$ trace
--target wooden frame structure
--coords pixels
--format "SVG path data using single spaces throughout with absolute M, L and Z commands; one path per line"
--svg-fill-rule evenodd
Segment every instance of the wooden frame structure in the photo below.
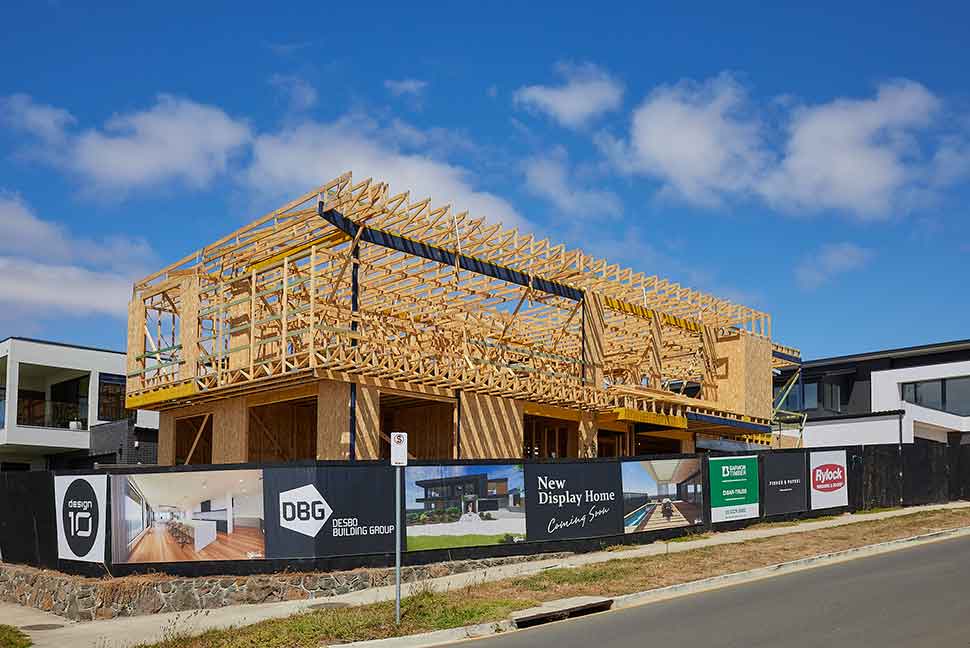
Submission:
M 766 313 L 690 289 L 485 220 L 402 193 L 391 194 L 387 184 L 369 179 L 355 183 L 349 172 L 134 284 L 128 324 L 128 406 L 161 410 L 324 379 L 394 381 L 419 389 L 474 393 L 579 411 L 606 418 L 625 411 L 684 417 L 688 412 L 768 425 L 771 415 L 771 366 L 797 360 L 797 350 L 770 344 L 771 317 Z M 752 407 L 745 382 L 764 381 L 767 401 Z M 726 357 L 741 344 L 744 370 L 726 371 Z

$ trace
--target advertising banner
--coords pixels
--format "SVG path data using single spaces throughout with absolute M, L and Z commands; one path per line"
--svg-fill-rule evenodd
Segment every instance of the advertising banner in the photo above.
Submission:
M 709 462 L 709 473 L 711 493 L 711 523 L 725 522 L 759 517 L 759 498 L 758 457 L 753 456 L 723 457 L 710 457 Z
M 558 540 L 614 535 L 623 533 L 623 504 L 620 468 L 616 462 L 588 463 L 565 463 L 527 464 L 525 468 L 526 488 L 526 536 L 529 541 Z
M 458 465 L 408 466 L 405 470 L 406 548 L 411 551 L 524 542 L 526 534 L 526 508 L 523 466 L 518 464 L 480 465 Z
M 792 452 L 790 453 L 768 453 L 763 456 L 764 484 L 764 505 L 766 515 L 780 515 L 808 511 L 808 490 L 806 478 L 806 458 L 804 452 Z
M 625 533 L 643 532 L 703 524 L 703 484 L 699 459 L 693 458 L 621 462 L 623 507 L 623 527 Z
M 263 497 L 263 470 L 254 469 L 151 473 L 112 476 L 112 554 L 114 563 L 143 563 L 262 559 L 266 557 Z
M 268 558 L 323 557 L 393 552 L 395 538 L 394 469 L 384 466 L 350 467 L 337 466 L 267 468 L 263 470 L 264 507 L 266 523 L 266 549 Z
M 58 558 L 63 559 L 99 563 L 105 563 L 106 526 L 107 522 L 107 475 L 91 475 L 89 476 L 54 476 L 55 511 L 57 530 Z
M 848 488 L 846 450 L 810 452 L 811 510 L 848 506 Z

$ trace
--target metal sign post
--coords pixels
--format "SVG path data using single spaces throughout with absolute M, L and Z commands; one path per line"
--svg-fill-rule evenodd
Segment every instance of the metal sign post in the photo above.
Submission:
M 395 467 L 395 510 L 396 514 L 395 535 L 395 560 L 396 586 L 395 609 L 395 623 L 400 626 L 401 611 L 401 529 L 401 468 L 407 465 L 407 433 L 391 433 L 391 465 Z

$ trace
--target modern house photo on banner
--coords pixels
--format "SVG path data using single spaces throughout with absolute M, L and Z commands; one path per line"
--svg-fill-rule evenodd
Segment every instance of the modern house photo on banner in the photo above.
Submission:
M 713 457 L 709 458 L 709 471 L 711 506 L 711 522 L 716 523 L 755 518 L 760 516 L 758 456 L 745 456 Z
M 218 470 L 115 475 L 111 477 L 112 501 L 112 555 L 114 563 L 145 563 L 261 559 L 265 557 L 265 530 L 263 508 L 263 470 Z
M 85 476 L 54 476 L 55 513 L 57 529 L 58 559 L 100 563 L 105 563 L 106 526 L 107 522 L 107 475 L 87 475 Z
M 526 532 L 525 490 L 523 466 L 519 464 L 452 465 L 408 466 L 405 470 L 405 493 L 407 550 L 412 551 L 484 545 L 509 544 L 525 541 Z

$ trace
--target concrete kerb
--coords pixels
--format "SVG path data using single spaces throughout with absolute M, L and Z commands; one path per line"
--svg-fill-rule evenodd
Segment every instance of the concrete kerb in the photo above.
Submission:
M 313 606 L 325 602 L 361 605 L 393 599 L 395 588 L 391 585 L 320 599 L 225 607 L 211 610 L 128 617 L 81 623 L 73 623 L 52 615 L 50 621 L 66 625 L 58 630 L 29 633 L 37 648 L 59 648 L 65 645 L 98 645 L 117 648 L 163 639 L 167 629 L 175 626 L 192 635 L 212 629 L 227 629 L 311 611 Z M 447 576 L 422 582 L 404 584 L 402 594 L 408 595 L 417 587 L 430 587 L 442 591 L 514 577 L 532 575 L 549 569 L 579 567 L 613 560 L 687 551 L 703 547 L 742 542 L 754 539 L 786 535 L 943 509 L 970 508 L 970 503 L 961 502 L 893 510 L 870 514 L 848 514 L 824 520 L 800 522 L 796 525 L 725 532 L 721 532 L 710 538 L 670 543 L 659 542 L 616 552 L 605 551 L 496 567 Z M 20 620 L 29 608 L 0 603 L 0 623 L 16 626 L 27 625 Z M 466 637 L 470 629 L 460 628 L 441 632 L 459 633 L 447 635 Z
M 607 614 L 615 610 L 644 605 L 691 594 L 714 590 L 814 568 L 836 564 L 854 559 L 887 553 L 917 545 L 930 543 L 953 538 L 970 536 L 970 527 L 959 527 L 816 556 L 735 573 L 722 575 L 681 584 L 614 597 L 612 609 L 599 614 Z M 426 648 L 518 630 L 510 620 L 401 637 L 342 644 L 347 648 Z

